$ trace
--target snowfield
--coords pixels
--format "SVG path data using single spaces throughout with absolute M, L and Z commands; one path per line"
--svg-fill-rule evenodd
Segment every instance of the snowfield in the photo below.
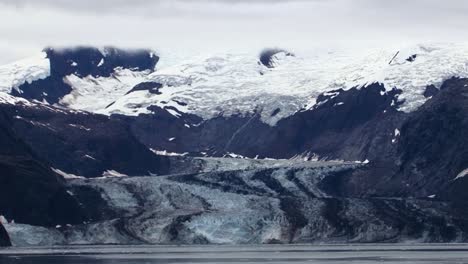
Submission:
M 256 54 L 231 54 L 215 56 L 205 56 L 201 55 L 184 59 L 176 64 L 172 63 L 147 76 L 145 81 L 152 81 L 164 84 L 160 95 L 142 91 L 120 97 L 113 106 L 100 112 L 105 113 L 119 113 L 134 115 L 145 112 L 149 114 L 149 110 L 141 110 L 153 104 L 162 107 L 174 107 L 183 112 L 193 113 L 207 119 L 221 114 L 225 115 L 242 114 L 260 111 L 263 121 L 272 125 L 282 118 L 289 116 L 302 109 L 312 108 L 320 94 L 338 89 L 346 90 L 355 87 L 362 87 L 376 82 L 384 84 L 387 91 L 397 87 L 403 91 L 397 100 L 405 102 L 399 107 L 401 111 L 409 112 L 415 110 L 427 100 L 423 94 L 428 85 L 440 86 L 443 81 L 455 76 L 460 77 L 468 77 L 468 45 L 420 45 L 402 49 L 378 49 L 367 52 L 331 51 L 320 51 L 292 56 L 275 55 L 273 69 L 260 64 Z M 277 108 L 282 109 L 277 115 L 271 116 Z M 413 62 L 406 60 L 414 55 L 417 55 Z M 175 102 L 184 102 L 188 106 L 181 106 Z M 133 110 L 135 105 L 140 106 L 138 111 Z M 160 61 L 164 61 L 163 55 Z
M 110 77 L 97 77 L 89 76 L 81 78 L 73 74 L 65 77 L 64 81 L 70 85 L 73 89 L 71 93 L 63 97 L 60 103 L 73 109 L 85 110 L 91 112 L 102 112 L 106 113 L 106 107 L 123 96 L 136 85 L 144 81 L 149 72 L 145 71 L 140 72 L 127 69 L 116 68 L 113 75 Z
M 396 88 L 403 90 L 397 100 L 403 103 L 398 107 L 400 111 L 410 112 L 422 105 L 428 99 L 423 95 L 427 86 L 432 85 L 439 87 L 444 81 L 453 77 L 468 77 L 468 44 L 425 44 L 399 48 L 395 47 L 361 51 L 319 49 L 290 56 L 283 52 L 273 55 L 271 68 L 260 63 L 257 53 L 239 53 L 173 56 L 162 51 L 160 61 L 155 72 L 143 71 L 141 72 L 116 68 L 112 77 L 79 77 L 75 75 L 67 76 L 64 81 L 73 86 L 73 91 L 61 99 L 60 103 L 71 108 L 106 114 L 138 115 L 152 112 L 146 108 L 153 105 L 169 109 L 172 114 L 177 117 L 182 113 L 192 113 L 207 119 L 220 115 L 245 114 L 259 112 L 264 122 L 273 125 L 279 120 L 303 109 L 311 109 L 316 103 L 317 97 L 321 94 L 341 89 L 359 88 L 376 82 L 384 84 L 387 91 Z M 49 73 L 48 60 L 41 56 L 0 67 L 1 91 L 7 92 L 23 83 L 47 77 Z M 127 93 L 136 85 L 143 82 L 154 82 L 164 85 L 156 94 L 144 90 Z

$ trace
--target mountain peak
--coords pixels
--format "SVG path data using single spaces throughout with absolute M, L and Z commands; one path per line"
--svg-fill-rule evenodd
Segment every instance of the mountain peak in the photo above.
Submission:
M 86 46 L 76 46 L 78 47 L 57 48 L 49 47 L 44 49 L 50 62 L 52 74 L 60 76 L 66 76 L 71 74 L 75 74 L 82 77 L 89 76 L 97 77 L 101 76 L 108 77 L 113 73 L 115 68 L 131 69 L 141 71 L 149 70 L 153 71 L 160 58 L 152 51 L 147 49 L 122 49 L 110 46 L 101 48 Z

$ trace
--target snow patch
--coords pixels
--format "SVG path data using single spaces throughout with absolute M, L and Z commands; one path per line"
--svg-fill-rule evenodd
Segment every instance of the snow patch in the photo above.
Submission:
M 459 173 L 454 179 L 455 180 L 463 178 L 468 175 L 468 168 L 464 170 Z
M 97 159 L 91 156 L 86 154 L 85 156 L 84 154 L 84 157 L 90 159 L 95 160 Z
M 235 158 L 242 159 L 248 159 L 248 158 L 239 154 L 233 153 L 229 153 L 223 156 L 226 157 Z
M 81 125 L 73 124 L 69 124 L 69 126 L 80 129 L 80 130 L 91 131 L 91 129 L 83 126 Z
M 82 176 L 78 176 L 74 174 L 64 172 L 58 169 L 52 168 L 51 168 L 53 171 L 61 176 L 65 179 L 84 179 L 86 178 Z
M 32 106 L 33 104 L 25 99 L 17 97 L 12 96 L 4 92 L 1 92 L 0 90 L 0 104 L 5 104 L 14 105 L 21 104 L 29 106 Z
M 64 81 L 72 87 L 72 92 L 61 99 L 60 103 L 74 109 L 82 110 L 99 113 L 110 114 L 114 112 L 105 110 L 109 105 L 125 95 L 130 90 L 136 85 L 144 81 L 144 77 L 148 75 L 150 71 L 145 71 L 141 72 L 137 71 L 133 71 L 128 69 L 116 68 L 114 73 L 109 77 L 99 77 L 87 76 L 82 78 L 74 74 L 64 77 Z M 125 114 L 125 107 L 122 106 L 123 114 Z
M 113 170 L 108 170 L 104 172 L 103 171 L 102 178 L 121 177 L 128 177 L 128 175 L 120 173 L 120 172 Z
M 164 109 L 172 115 L 178 118 L 182 115 L 178 112 L 172 109 Z
M 22 60 L 9 64 L 0 67 L 0 92 L 4 92 L 9 93 L 12 89 L 16 89 L 20 86 L 25 83 L 30 83 L 36 80 L 43 79 L 47 78 L 50 74 L 50 62 L 45 51 L 38 54 L 27 59 Z
M 151 151 L 156 154 L 162 156 L 184 156 L 188 155 L 188 152 L 182 153 L 168 152 L 170 151 L 164 150 L 158 150 L 152 149 L 150 148 Z
M 397 139 L 400 135 L 400 130 L 396 128 L 394 132 L 394 138 L 392 139 L 392 143 L 394 143 L 398 140 Z

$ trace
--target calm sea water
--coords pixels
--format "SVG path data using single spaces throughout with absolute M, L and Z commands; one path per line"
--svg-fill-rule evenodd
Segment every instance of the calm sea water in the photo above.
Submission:
M 448 264 L 461 263 L 468 263 L 468 244 L 460 244 L 403 245 L 399 244 L 377 245 L 263 245 L 241 246 L 91 246 L 60 247 L 44 248 L 13 248 L 0 250 L 0 264 L 122 264 L 126 263 L 139 264 L 164 263 L 228 263 L 232 264 L 239 263 L 297 263 L 324 263 L 331 264 L 358 263 L 362 264 L 371 263 L 414 263 L 418 264 L 425 263 L 444 263 Z

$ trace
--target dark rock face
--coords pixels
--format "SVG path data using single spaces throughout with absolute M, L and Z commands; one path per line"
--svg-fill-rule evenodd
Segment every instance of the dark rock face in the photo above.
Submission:
M 416 60 L 417 56 L 417 54 L 414 54 L 410 56 L 405 60 L 409 62 L 414 62 Z
M 355 160 L 374 159 L 391 150 L 391 136 L 394 130 L 399 124 L 400 115 L 392 104 L 399 91 L 393 90 L 383 95 L 379 93 L 384 90 L 382 86 L 374 84 L 360 90 L 354 89 L 346 91 L 339 91 L 329 92 L 333 95 L 323 95 L 318 98 L 316 107 L 307 111 L 299 112 L 292 116 L 279 121 L 277 125 L 259 137 L 266 141 L 257 143 L 257 155 L 279 158 L 288 158 L 298 154 L 310 152 L 323 157 L 338 158 L 346 160 Z M 236 147 L 231 152 L 245 154 L 238 149 L 242 146 L 243 137 L 238 135 L 232 145 Z M 249 156 L 255 153 L 244 153 Z M 259 135 L 254 132 L 250 134 Z
M 0 200 L 0 209 L 7 219 L 13 219 L 19 223 L 48 226 L 71 224 L 80 224 L 86 220 L 80 207 L 77 200 L 68 193 L 66 191 L 61 181 L 55 173 L 37 161 L 26 158 L 3 156 L 0 165 L 1 176 L 0 177 L 1 189 Z
M 231 150 L 230 141 L 234 133 L 243 127 L 249 119 L 245 117 L 237 116 L 226 118 L 221 116 L 204 122 L 201 118 L 193 115 L 182 114 L 178 119 L 163 109 L 153 107 L 153 115 L 141 115 L 137 118 L 130 117 L 126 119 L 131 125 L 133 133 L 146 145 L 154 149 L 163 150 L 168 150 L 174 152 L 183 153 L 187 152 L 196 155 L 202 152 L 212 156 L 222 156 Z M 249 125 L 254 126 L 259 126 L 261 131 L 267 131 L 269 127 L 257 118 L 252 118 Z M 243 146 L 247 148 L 251 146 L 254 150 L 258 145 L 247 145 L 251 142 L 246 141 Z M 171 137 L 175 139 L 170 142 Z
M 11 246 L 11 242 L 7 232 L 3 226 L 1 222 L 0 224 L 0 247 L 6 247 Z
M 422 196 L 436 194 L 439 189 L 451 185 L 459 173 L 468 168 L 468 122 L 468 79 L 455 79 L 447 80 L 443 85 L 439 94 L 430 100 L 416 112 L 410 116 L 401 129 L 401 138 L 398 143 L 399 162 L 401 163 L 399 175 L 406 175 L 402 179 L 412 186 L 419 187 Z M 461 182 L 456 182 L 456 185 L 461 185 Z
M 436 199 L 450 200 L 458 202 L 466 208 L 466 193 L 467 181 L 463 178 L 455 180 L 456 177 L 468 167 L 467 137 L 465 136 L 468 132 L 468 91 L 466 87 L 468 80 L 464 79 L 452 79 L 445 82 L 440 92 L 434 96 L 415 112 L 405 115 L 400 126 L 400 135 L 394 139 L 395 149 L 390 153 L 386 160 L 378 160 L 368 167 L 356 170 L 333 179 L 330 184 L 338 187 L 338 195 L 363 197 L 374 196 L 409 197 L 432 197 Z
M 113 73 L 115 68 L 120 67 L 126 69 L 134 69 L 140 71 L 148 70 L 152 71 L 160 59 L 149 50 L 124 50 L 111 47 L 105 47 L 102 51 L 96 48 L 90 47 L 76 47 L 78 48 L 64 49 L 47 48 L 45 51 L 50 61 L 51 69 L 51 74 L 55 76 L 66 76 L 72 74 L 83 77 L 90 75 L 94 77 L 109 77 Z
M 129 94 L 135 91 L 148 91 L 153 94 L 161 94 L 159 91 L 159 89 L 163 87 L 163 85 L 159 83 L 155 82 L 144 82 L 137 85 L 128 92 L 126 93 Z
M 0 157 L 0 212 L 8 219 L 13 219 L 19 223 L 25 223 L 38 225 L 51 226 L 58 224 L 75 224 L 82 223 L 85 219 L 76 199 L 67 193 L 62 181 L 59 178 L 46 164 L 43 160 L 38 158 L 23 141 L 18 138 L 10 128 L 12 124 L 2 110 L 0 113 Z
M 426 89 L 423 95 L 427 98 L 431 97 L 435 95 L 439 92 L 439 88 L 438 90 L 434 85 L 429 85 L 431 86 L 426 87 Z
M 72 87 L 68 84 L 63 81 L 63 76 L 57 76 L 53 75 L 44 79 L 38 80 L 31 83 L 26 83 L 19 86 L 19 90 L 13 89 L 11 93 L 14 96 L 21 97 L 32 100 L 37 100 L 42 102 L 44 100 L 51 104 L 55 104 L 59 102 L 59 100 L 72 91 Z
M 273 57 L 277 54 L 282 52 L 285 53 L 286 56 L 294 56 L 293 54 L 282 49 L 264 49 L 266 50 L 262 51 L 259 57 L 259 60 L 261 64 L 269 68 L 273 68 L 275 67 Z
M 13 89 L 12 95 L 29 99 L 34 99 L 40 101 L 46 100 L 50 104 L 58 103 L 60 99 L 72 91 L 72 87 L 63 80 L 66 76 L 73 74 L 82 77 L 90 76 L 97 77 L 110 77 L 118 67 L 125 69 L 129 69 L 141 71 L 153 71 L 160 58 L 155 55 L 149 50 L 124 50 L 111 47 L 107 47 L 101 50 L 93 47 L 77 47 L 62 49 L 48 48 L 44 50 L 50 62 L 51 75 L 44 79 L 35 81 L 31 83 L 25 83 L 17 89 Z
M 160 157 L 151 152 L 148 148 L 140 143 L 132 134 L 129 127 L 123 122 L 105 116 L 48 107 L 38 105 L 38 107 L 6 106 L 3 107 L 11 118 L 11 125 L 16 133 L 36 154 L 49 162 L 53 168 L 59 169 L 67 173 L 88 177 L 98 177 L 108 170 L 114 170 L 127 175 L 137 175 L 162 174 L 168 171 L 168 162 L 164 157 Z

